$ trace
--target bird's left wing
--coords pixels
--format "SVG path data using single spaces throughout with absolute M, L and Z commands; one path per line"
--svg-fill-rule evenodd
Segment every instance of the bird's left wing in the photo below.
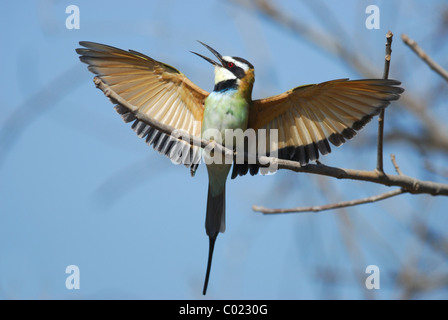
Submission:
M 268 98 L 254 101 L 250 113 L 248 127 L 257 130 L 266 129 L 266 148 L 267 154 L 278 151 L 278 158 L 298 161 L 303 166 L 310 161 L 318 159 L 319 153 L 326 154 L 331 152 L 329 141 L 335 146 L 339 146 L 355 135 L 367 123 L 393 100 L 397 100 L 404 90 L 398 86 L 401 82 L 395 80 L 379 79 L 356 80 L 340 79 L 316 84 L 297 87 L 282 94 Z M 249 168 L 252 175 L 258 172 L 257 165 L 235 165 L 231 178 L 246 174 Z M 269 137 L 272 129 L 277 130 L 278 141 Z
M 146 142 L 159 152 L 167 156 L 176 162 L 182 163 L 191 168 L 193 175 L 200 159 L 200 148 L 196 146 L 192 147 L 187 143 L 165 134 L 151 127 L 144 119 L 148 117 L 177 129 L 186 131 L 190 135 L 201 137 L 201 125 L 204 108 L 204 101 L 209 93 L 203 90 L 190 81 L 186 76 L 174 68 L 135 51 L 127 51 L 101 44 L 83 41 L 79 44 L 84 47 L 76 50 L 80 56 L 80 60 L 88 65 L 88 69 L 95 74 L 117 94 L 133 108 L 129 109 L 122 105 L 117 105 L 116 109 L 125 122 L 133 122 L 132 128 L 140 138 L 146 137 Z

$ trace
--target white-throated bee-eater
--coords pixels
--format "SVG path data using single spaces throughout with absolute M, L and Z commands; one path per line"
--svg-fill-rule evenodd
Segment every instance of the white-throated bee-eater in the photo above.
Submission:
M 193 176 L 201 157 L 201 149 L 155 129 L 144 120 L 150 118 L 200 138 L 210 128 L 222 133 L 221 143 L 225 144 L 224 130 L 228 129 L 255 130 L 277 130 L 278 141 L 265 140 L 267 154 L 277 152 L 279 158 L 297 161 L 302 165 L 318 159 L 320 153 L 324 155 L 331 152 L 330 143 L 338 147 L 350 138 L 393 100 L 397 100 L 403 91 L 399 81 L 382 79 L 347 80 L 341 79 L 297 87 L 275 96 L 264 99 L 252 100 L 252 92 L 254 81 L 254 67 L 249 61 L 238 57 L 223 56 L 207 45 L 200 42 L 217 57 L 217 61 L 193 52 L 213 64 L 215 76 L 214 90 L 210 93 L 193 84 L 186 76 L 173 67 L 132 50 L 127 51 L 101 44 L 89 42 L 79 42 L 84 47 L 76 50 L 82 62 L 88 64 L 88 69 L 118 95 L 127 102 L 128 107 L 118 104 L 115 108 L 126 122 L 133 122 L 132 129 L 150 145 L 176 162 L 180 162 L 191 168 Z M 225 184 L 232 165 L 224 162 L 210 163 L 206 161 L 209 181 L 205 227 L 209 240 L 209 254 L 203 290 L 205 296 L 210 273 L 214 244 L 219 232 L 225 232 Z M 246 163 L 233 163 L 232 178 L 249 173 L 255 176 L 259 171 L 259 165 Z

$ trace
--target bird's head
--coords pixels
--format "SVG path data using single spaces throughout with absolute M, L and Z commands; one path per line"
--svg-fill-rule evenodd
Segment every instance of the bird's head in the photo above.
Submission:
M 207 57 L 195 52 L 191 52 L 201 57 L 215 66 L 215 87 L 214 91 L 222 91 L 231 88 L 236 89 L 250 96 L 253 87 L 254 79 L 254 68 L 252 64 L 246 60 L 239 57 L 223 56 L 209 46 L 199 41 L 203 45 L 215 55 L 218 59 L 219 63 Z

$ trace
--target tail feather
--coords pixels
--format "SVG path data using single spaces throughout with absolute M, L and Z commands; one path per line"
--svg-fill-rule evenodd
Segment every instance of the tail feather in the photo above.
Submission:
M 208 236 L 212 236 L 216 233 L 216 237 L 218 232 L 225 232 L 225 185 L 222 192 L 218 196 L 213 196 L 209 184 L 207 204 L 206 220 L 205 224 L 206 232 Z
M 213 253 L 215 241 L 216 241 L 216 237 L 209 237 L 209 250 L 207 266 L 206 274 L 204 282 L 203 293 L 203 295 L 206 295 L 206 293 L 208 285 L 209 278 L 211 267 Z
M 205 221 L 206 232 L 209 237 L 209 251 L 208 258 L 207 267 L 203 290 L 203 295 L 206 294 L 210 273 L 215 242 L 219 232 L 225 232 L 225 185 L 222 193 L 218 194 L 217 196 L 213 196 L 209 185 L 207 205 L 206 222 Z

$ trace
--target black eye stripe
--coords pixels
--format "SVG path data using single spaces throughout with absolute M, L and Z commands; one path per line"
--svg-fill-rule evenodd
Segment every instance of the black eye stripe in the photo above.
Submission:
M 230 67 L 226 66 L 226 70 L 227 69 L 233 73 L 236 77 L 240 79 L 244 77 L 245 76 L 245 72 L 243 68 L 236 66 L 234 63 L 232 67 Z
M 233 67 L 229 69 L 236 77 L 240 79 L 244 77 L 245 76 L 245 72 L 242 68 L 235 66 L 233 66 Z
M 242 68 L 236 65 L 234 62 L 230 61 L 226 61 L 226 63 L 225 68 L 232 72 L 237 78 L 242 79 L 245 75 L 245 70 Z M 234 60 L 242 63 L 246 65 L 250 68 L 253 68 L 253 65 L 245 59 L 237 57 L 232 57 Z M 232 65 L 230 68 L 229 64 L 233 64 Z

